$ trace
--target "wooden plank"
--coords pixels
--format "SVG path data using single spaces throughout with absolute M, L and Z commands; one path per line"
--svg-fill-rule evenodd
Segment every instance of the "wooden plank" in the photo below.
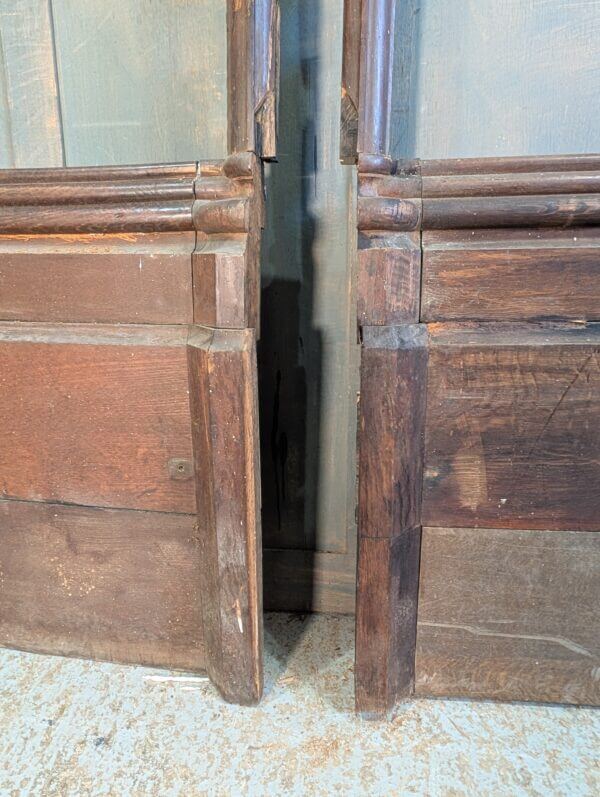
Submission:
M 357 710 L 369 716 L 388 713 L 398 698 L 411 695 L 413 686 L 419 555 L 423 445 L 427 359 L 427 332 L 420 324 L 396 327 L 364 327 L 362 331 L 361 384 L 358 432 L 358 526 L 359 534 L 356 612 L 356 647 L 355 692 Z
M 415 689 L 417 694 L 600 705 L 600 683 L 597 676 L 600 659 L 600 631 L 598 607 L 600 596 L 600 535 L 595 533 L 453 528 L 424 528 L 422 537 Z
M 222 158 L 226 155 L 227 77 L 226 4 L 207 0 L 196 0 L 192 3 L 178 0 L 142 4 L 133 0 L 53 0 L 57 61 L 63 117 L 66 162 L 68 166 L 129 163 L 156 163 L 204 158 Z
M 66 502 L 84 505 L 185 512 L 195 511 L 187 376 L 186 327 L 100 326 L 2 323 L 0 329 L 0 449 L 3 453 L 0 469 L 1 497 Z
M 362 0 L 344 0 L 343 33 L 340 121 L 340 158 L 342 163 L 351 164 L 356 162 L 358 141 L 360 66 L 360 53 Z
M 423 276 L 422 321 L 453 321 L 473 319 L 507 321 L 547 319 L 600 320 L 600 236 L 596 228 L 569 231 L 511 230 L 423 233 Z
M 600 428 L 597 421 L 600 413 L 600 324 L 429 324 L 431 347 L 429 363 L 423 504 L 424 525 L 443 526 L 584 530 L 600 530 Z
M 0 116 L 4 117 L 4 124 L 0 123 L 0 130 L 4 129 L 4 139 L 10 147 L 0 158 L 0 165 L 8 167 L 60 166 L 64 163 L 61 130 L 61 122 L 55 64 L 52 14 L 49 0 L 14 0 L 0 8 L 0 59 L 3 63 L 0 67 L 0 98 Z
M 372 232 L 358 234 L 357 315 L 359 325 L 388 325 L 418 322 L 421 285 L 421 256 L 420 233 L 393 233 Z
M 282 85 L 278 165 L 267 171 L 267 217 L 270 221 L 263 235 L 261 337 L 259 344 L 260 413 L 262 442 L 263 530 L 266 547 L 276 549 L 315 550 L 346 555 L 355 536 L 355 444 L 358 347 L 356 343 L 355 292 L 352 275 L 355 235 L 347 219 L 355 183 L 352 170 L 341 166 L 338 159 L 339 106 L 331 100 L 338 95 L 341 64 L 342 4 L 337 2 L 311 3 L 293 0 L 282 5 Z M 348 558 L 349 573 L 354 579 L 355 565 Z
M 201 565 L 198 575 L 202 590 L 202 605 L 208 673 L 223 696 L 229 701 L 245 704 L 258 703 L 262 694 L 262 596 L 260 510 L 260 470 L 258 444 L 257 384 L 255 335 L 253 330 L 210 330 L 196 327 L 190 337 L 188 348 L 190 401 L 192 420 Z
M 276 153 L 276 125 L 279 58 L 279 11 L 278 0 L 227 0 L 228 90 L 228 152 L 251 151 L 265 158 L 273 158 Z
M 350 614 L 355 614 L 356 558 L 354 551 L 345 554 L 287 549 L 265 549 L 263 555 L 264 587 L 264 611 L 284 611 L 304 613 L 316 612 Z
M 138 512 L 0 500 L 0 644 L 32 651 L 162 667 L 201 671 L 205 667 L 201 612 L 201 597 L 197 574 L 200 567 L 200 553 L 195 537 L 193 516 L 150 512 Z
M 0 236 L 0 318 L 7 320 L 29 321 L 123 323 L 131 322 L 163 324 L 192 323 L 192 277 L 191 254 L 195 245 L 195 233 L 189 232 L 176 234 L 162 233 L 107 235 L 21 236 Z

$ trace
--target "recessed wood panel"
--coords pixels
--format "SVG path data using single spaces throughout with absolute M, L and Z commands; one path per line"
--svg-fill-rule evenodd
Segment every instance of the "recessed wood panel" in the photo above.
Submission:
M 571 231 L 511 230 L 482 230 L 463 232 L 423 232 L 423 275 L 422 320 L 433 321 L 478 319 L 503 321 L 559 318 L 581 320 L 600 320 L 600 237 L 596 228 L 589 231 L 580 229 Z
M 0 326 L 0 497 L 63 502 L 85 505 L 186 512 L 195 512 L 186 348 L 187 327 L 171 327 L 59 325 L 5 323 Z
M 600 530 L 600 366 L 600 326 L 544 324 L 429 324 L 431 348 L 429 362 L 423 509 L 424 525 L 445 526 L 587 530 Z
M 425 528 L 422 535 L 415 688 L 418 695 L 452 696 L 592 704 L 600 703 L 600 681 L 597 674 L 600 663 L 600 627 L 597 599 L 600 589 L 600 535 L 593 533 L 481 529 Z
M 203 638 L 199 582 L 199 549 L 194 536 L 194 516 L 185 515 L 100 509 L 0 500 L 0 645 L 35 651 L 165 667 L 200 670 L 204 667 Z
M 194 247 L 195 233 L 188 232 L 177 234 L 66 235 L 60 236 L 0 236 L 0 318 L 7 320 L 88 322 L 192 323 L 192 295 L 191 253 Z

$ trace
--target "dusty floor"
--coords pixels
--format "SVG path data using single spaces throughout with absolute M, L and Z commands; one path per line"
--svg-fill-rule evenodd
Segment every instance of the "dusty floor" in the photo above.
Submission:
M 344 617 L 272 615 L 266 618 L 266 697 L 259 708 L 235 708 L 222 703 L 207 680 L 179 680 L 159 671 L 0 651 L 0 795 L 23 796 L 149 795 L 166 796 L 327 795 L 376 797 L 380 795 L 467 795 L 471 797 L 514 795 L 600 795 L 600 710 L 452 701 L 414 701 L 398 708 L 391 722 L 375 723 L 358 720 L 352 715 L 352 619 Z

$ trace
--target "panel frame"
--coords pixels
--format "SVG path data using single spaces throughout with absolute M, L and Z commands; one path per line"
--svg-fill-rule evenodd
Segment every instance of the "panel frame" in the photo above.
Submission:
M 202 616 L 193 645 L 203 644 L 202 666 L 226 701 L 250 705 L 259 701 L 263 691 L 260 490 L 256 356 L 259 315 L 260 255 L 261 230 L 265 226 L 263 161 L 275 158 L 278 81 L 279 0 L 227 0 L 228 86 L 228 157 L 219 161 L 133 166 L 0 170 L 0 244 L 24 252 L 45 252 L 42 261 L 51 268 L 56 252 L 88 247 L 98 286 L 96 296 L 101 307 L 95 313 L 92 300 L 86 306 L 76 294 L 76 282 L 64 286 L 63 297 L 46 298 L 63 304 L 46 310 L 27 295 L 26 286 L 7 283 L 23 307 L 19 311 L 5 299 L 10 326 L 33 336 L 39 326 L 60 345 L 61 334 L 87 344 L 102 340 L 102 334 L 127 335 L 122 326 L 108 333 L 105 324 L 144 323 L 131 328 L 131 337 L 165 337 L 165 324 L 176 324 L 178 340 L 185 350 L 197 510 L 196 530 L 191 534 L 199 547 L 196 602 Z M 112 246 L 125 253 L 128 242 L 154 256 L 151 242 L 163 235 L 168 250 L 184 258 L 181 297 L 159 315 L 151 303 L 152 289 L 124 298 L 122 307 L 111 310 L 110 293 L 116 269 L 102 270 L 101 259 Z M 59 639 L 48 646 L 29 638 L 26 648 L 162 666 L 181 666 L 185 656 L 173 660 L 166 651 L 152 655 L 152 639 L 129 657 L 119 646 L 99 652 L 91 636 L 75 650 Z M 0 643 L 11 646 L 10 623 Z M 80 512 L 115 512 L 90 506 Z M 47 502 L 27 502 L 33 511 Z M 149 513 L 132 510 L 135 516 L 148 519 Z M 137 628 L 131 625 L 127 631 L 134 640 Z M 68 531 L 76 539 L 78 522 Z M 169 573 L 175 589 L 177 573 Z M 193 467 L 181 464 L 184 475 Z M 160 523 L 161 512 L 150 513 Z M 132 276 L 130 293 L 137 293 Z M 67 611 L 64 634 L 69 635 Z
M 387 517 L 395 501 L 409 494 L 414 473 L 428 464 L 407 451 L 399 475 L 393 476 L 396 451 L 408 437 L 400 419 L 412 416 L 419 404 L 418 381 L 397 393 L 404 380 L 390 376 L 389 363 L 382 360 L 378 378 L 373 368 L 372 329 L 376 326 L 378 339 L 403 337 L 412 325 L 423 324 L 433 335 L 440 321 L 475 323 L 500 322 L 515 329 L 521 321 L 531 328 L 548 319 L 572 322 L 585 337 L 585 322 L 600 320 L 600 282 L 589 272 L 586 310 L 577 315 L 566 293 L 555 292 L 552 312 L 543 317 L 538 305 L 527 312 L 527 296 L 513 302 L 512 312 L 484 311 L 479 319 L 476 300 L 463 315 L 454 304 L 451 319 L 438 316 L 430 300 L 432 275 L 429 279 L 428 242 L 435 240 L 440 250 L 446 240 L 463 241 L 469 236 L 485 243 L 531 238 L 530 249 L 543 250 L 539 242 L 580 235 L 593 240 L 600 224 L 600 155 L 458 159 L 441 161 L 393 160 L 388 149 L 391 108 L 389 87 L 393 56 L 393 0 L 345 0 L 344 55 L 342 78 L 340 156 L 343 163 L 357 166 L 358 331 L 361 342 L 361 386 L 358 435 L 358 518 L 372 514 L 370 503 L 375 495 L 379 519 L 374 530 L 359 527 L 355 693 L 357 711 L 368 717 L 388 715 L 397 700 L 414 694 L 415 646 L 412 618 L 417 601 L 418 581 L 427 577 L 416 546 L 406 548 L 403 556 L 391 555 L 390 546 L 379 544 L 391 527 L 398 533 L 422 529 L 421 503 L 410 520 Z M 375 475 L 365 454 L 374 445 L 382 458 Z M 378 424 L 390 402 L 396 402 L 396 420 Z M 482 688 L 477 696 L 511 698 L 510 691 L 495 695 Z M 597 264 L 592 254 L 579 268 L 585 272 Z M 393 611 L 399 600 L 411 609 L 403 614 Z M 429 695 L 426 679 L 419 681 L 419 695 Z M 385 441 L 396 425 L 397 445 Z M 411 433 L 418 436 L 424 428 L 417 419 Z M 425 430 L 429 422 L 429 402 L 436 399 L 427 395 Z M 461 302 L 460 289 L 455 284 L 454 303 Z M 536 699 L 557 699 L 551 695 L 536 694 Z M 419 579 L 405 578 L 417 568 Z M 403 680 L 394 676 L 399 672 L 410 674 Z M 522 690 L 513 699 L 527 699 Z M 543 280 L 543 272 L 533 278 Z

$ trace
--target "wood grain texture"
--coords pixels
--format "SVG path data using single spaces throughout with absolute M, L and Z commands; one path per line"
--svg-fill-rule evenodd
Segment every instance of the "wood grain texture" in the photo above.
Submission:
M 357 311 L 358 324 L 363 325 L 385 325 L 415 323 L 419 321 L 421 278 L 421 256 L 420 233 L 387 233 L 370 232 L 359 233 L 358 240 Z
M 597 360 L 600 349 L 600 325 L 532 324 L 488 324 L 429 324 L 430 342 L 423 507 L 424 525 L 446 526 L 583 530 L 600 530 L 599 400 L 600 373 Z
M 417 695 L 432 695 L 587 704 L 600 704 L 600 686 L 597 676 L 600 653 L 600 631 L 597 608 L 600 591 L 600 537 L 597 533 L 450 528 L 424 528 L 422 535 L 415 688 Z
M 198 573 L 200 566 L 200 552 L 194 534 L 194 516 L 148 512 L 137 512 L 0 500 L 0 644 L 32 651 L 195 671 L 205 669 Z
M 173 327 L 56 325 L 4 323 L 0 327 L 0 484 L 2 497 L 44 501 L 57 501 L 84 505 L 185 512 L 194 512 L 194 486 L 190 474 L 170 472 L 171 460 L 191 462 L 192 454 L 186 352 L 187 327 Z
M 0 167 L 17 168 L 29 166 L 60 166 L 64 164 L 60 110 L 55 67 L 51 0 L 12 0 L 0 6 L 0 115 L 4 120 L 0 125 L 0 143 L 6 144 L 0 151 Z
M 256 352 L 254 330 L 209 330 L 196 327 L 189 340 L 188 355 L 201 567 L 198 575 L 202 591 L 203 617 L 208 674 L 228 701 L 245 704 L 257 703 L 262 693 L 262 597 L 260 511 L 260 472 L 259 467 Z
M 290 549 L 265 549 L 263 553 L 264 589 L 264 611 L 285 611 L 303 613 L 318 612 L 348 614 L 354 614 L 355 608 L 356 576 L 356 565 L 355 540 L 349 540 L 349 550 L 347 554 L 318 551 Z
M 366 719 L 379 718 L 386 715 L 400 698 L 409 696 L 413 693 L 419 571 L 420 527 L 413 529 L 405 529 L 394 538 L 379 538 L 359 537 L 356 610 L 355 689 L 356 710 Z
M 358 141 L 358 119 L 360 75 L 360 53 L 362 0 L 344 0 L 342 63 L 340 119 L 340 159 L 342 163 L 351 164 L 356 162 Z
M 174 234 L 163 233 L 99 235 L 29 236 L 0 236 L 0 317 L 4 320 L 29 321 L 122 323 L 186 324 L 192 322 L 192 254 L 195 244 L 194 232 Z
M 412 694 L 413 683 L 421 508 L 421 495 L 427 359 L 427 336 L 425 328 L 418 324 L 395 327 L 362 327 L 361 384 L 358 431 L 358 573 L 356 607 L 356 647 L 355 692 L 357 710 L 367 715 L 386 714 L 398 698 Z
M 528 230 L 490 230 L 455 232 L 423 232 L 423 289 L 421 315 L 424 321 L 454 321 L 476 319 L 487 321 L 509 321 L 547 319 L 600 320 L 600 236 L 597 228 L 591 227 L 569 231 L 532 229 Z

